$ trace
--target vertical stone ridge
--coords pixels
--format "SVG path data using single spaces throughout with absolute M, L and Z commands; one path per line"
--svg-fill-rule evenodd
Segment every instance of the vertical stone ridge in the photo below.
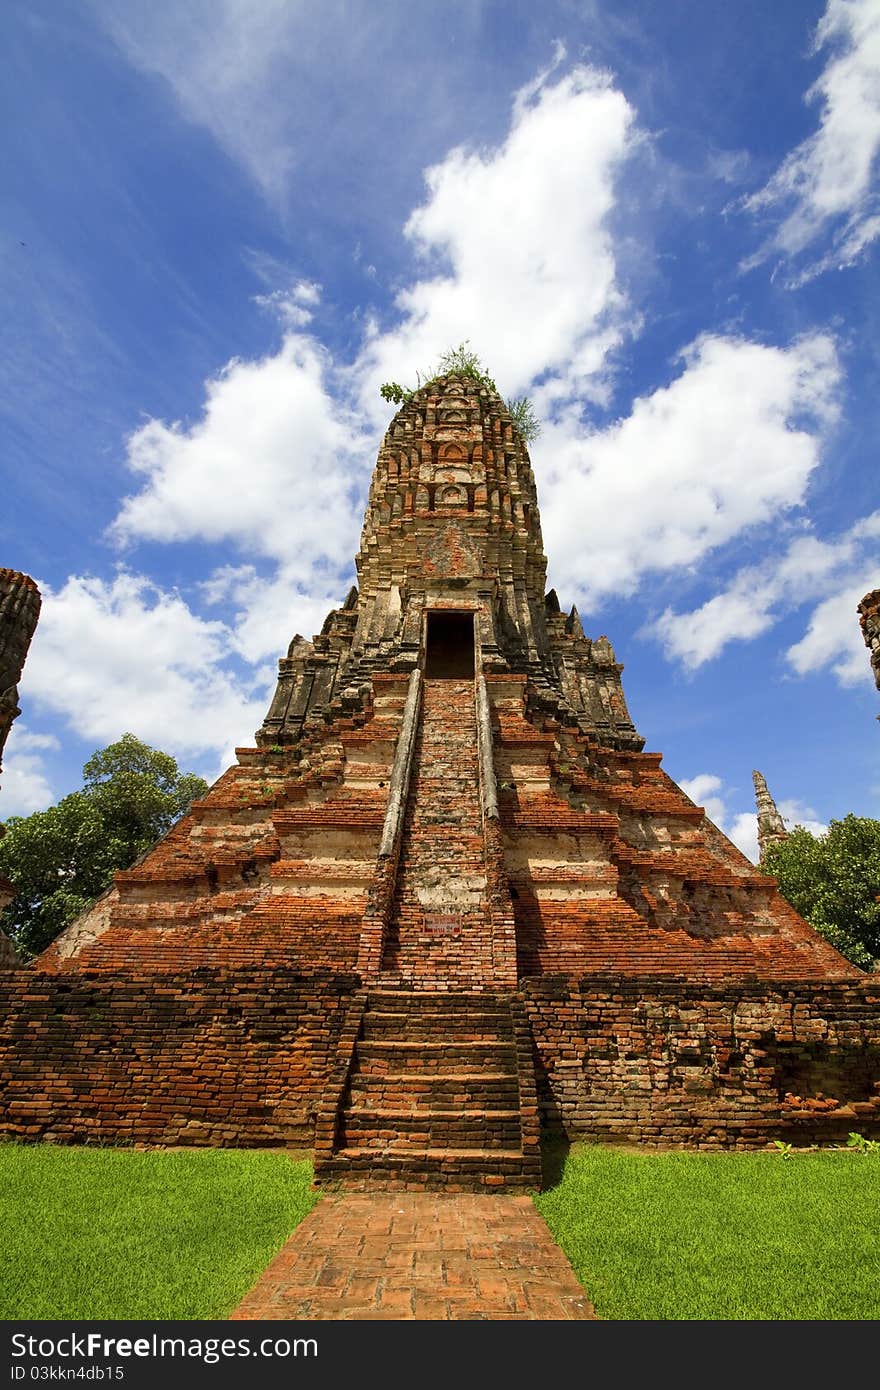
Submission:
M 420 671 L 414 670 L 410 676 L 402 723 L 395 750 L 387 808 L 374 875 L 361 928 L 358 961 L 358 971 L 363 981 L 374 981 L 379 973 L 392 909 L 402 842 L 404 821 L 411 780 L 413 759 L 422 699 L 422 680 Z

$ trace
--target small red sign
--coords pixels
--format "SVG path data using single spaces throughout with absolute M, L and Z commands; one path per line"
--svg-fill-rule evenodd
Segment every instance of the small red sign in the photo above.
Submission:
M 457 936 L 461 934 L 462 921 L 460 914 L 444 913 L 425 913 L 425 928 L 431 935 Z

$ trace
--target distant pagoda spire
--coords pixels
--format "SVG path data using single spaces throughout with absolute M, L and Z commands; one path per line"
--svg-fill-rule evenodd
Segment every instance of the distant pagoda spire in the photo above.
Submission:
M 785 827 L 783 819 L 767 786 L 765 777 L 756 769 L 753 774 L 757 811 L 759 857 L 762 862 L 769 847 L 788 838 L 788 832 Z
M 880 690 L 880 588 L 868 592 L 860 602 L 857 609 L 864 641 L 869 650 L 871 666 L 876 685 Z

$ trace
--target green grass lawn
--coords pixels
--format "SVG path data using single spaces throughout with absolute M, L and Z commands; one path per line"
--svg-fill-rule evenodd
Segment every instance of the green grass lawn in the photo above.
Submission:
M 567 1156 L 558 1185 L 536 1197 L 536 1204 L 573 1265 L 600 1317 L 608 1319 L 866 1320 L 880 1318 L 880 1156 L 820 1150 L 784 1159 L 773 1153 L 650 1152 L 579 1145 Z
M 608 1319 L 880 1319 L 880 1156 L 823 1151 L 783 1159 L 774 1153 L 660 1153 L 580 1145 L 566 1157 L 559 1182 L 535 1200 L 602 1317 Z M 279 1153 L 234 1150 L 156 1151 L 5 1144 L 0 1146 L 0 1319 L 224 1318 L 316 1200 L 310 1164 Z
M 229 1150 L 151 1151 L 0 1143 L 0 1228 L 3 1248 L 0 1263 L 0 1319 L 210 1319 L 226 1317 L 294 1227 L 316 1203 L 310 1162 L 293 1162 L 283 1153 Z

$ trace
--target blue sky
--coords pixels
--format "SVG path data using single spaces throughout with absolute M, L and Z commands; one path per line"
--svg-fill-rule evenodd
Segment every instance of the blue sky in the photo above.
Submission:
M 635 723 L 670 771 L 746 851 L 754 852 L 751 768 L 761 768 L 787 817 L 815 825 L 850 812 L 880 816 L 878 704 L 854 606 L 880 579 L 878 293 L 880 94 L 880 0 L 666 0 L 351 5 L 265 0 L 14 0 L 3 7 L 3 151 L 0 564 L 32 574 L 44 592 L 43 612 L 20 689 L 23 712 L 7 743 L 0 814 L 29 813 L 77 787 L 86 757 L 128 729 L 212 780 L 262 721 L 278 659 L 295 631 L 310 635 L 348 590 L 371 468 L 390 411 L 377 392 L 385 378 L 410 383 L 448 347 L 468 338 L 506 395 L 530 393 L 544 429 L 532 447 L 550 575 L 564 605 L 578 604 L 587 632 L 612 638 Z

